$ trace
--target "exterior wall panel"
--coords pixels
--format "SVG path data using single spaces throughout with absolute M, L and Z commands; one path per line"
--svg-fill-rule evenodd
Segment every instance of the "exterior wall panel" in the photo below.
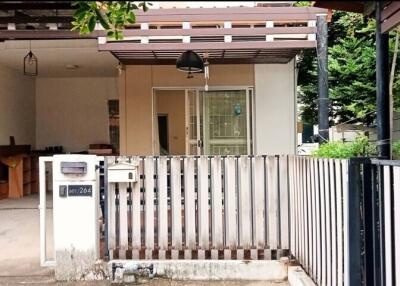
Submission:
M 254 108 L 255 114 L 255 137 L 255 154 L 294 154 L 296 149 L 296 116 L 295 75 L 294 62 L 293 60 L 287 64 L 256 64 L 254 68 L 255 70 L 255 104 Z

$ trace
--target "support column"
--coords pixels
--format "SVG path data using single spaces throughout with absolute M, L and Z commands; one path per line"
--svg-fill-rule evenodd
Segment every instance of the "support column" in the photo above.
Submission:
M 323 143 L 329 140 L 329 107 L 328 84 L 328 32 L 326 15 L 317 15 L 317 50 L 318 72 L 318 116 L 319 138 L 319 142 Z
M 377 115 L 377 126 L 378 148 L 378 154 L 380 158 L 386 159 L 390 159 L 390 111 L 389 88 L 389 58 L 388 35 L 387 33 L 381 33 L 381 11 L 383 3 L 376 0 L 375 8 L 376 26 L 376 93 Z

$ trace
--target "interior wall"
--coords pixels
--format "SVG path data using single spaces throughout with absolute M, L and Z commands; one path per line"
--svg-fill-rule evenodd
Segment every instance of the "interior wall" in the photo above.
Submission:
M 153 110 L 152 87 L 202 87 L 205 85 L 204 74 L 195 74 L 193 79 L 187 79 L 187 74 L 177 70 L 175 66 L 163 65 L 159 66 L 141 65 L 127 65 L 122 76 L 125 78 L 119 82 L 124 83 L 124 92 L 120 94 L 120 104 L 121 120 L 125 121 L 120 127 L 121 141 L 120 149 L 121 154 L 138 155 L 152 155 L 155 149 L 154 147 L 156 143 L 152 135 L 154 131 L 153 120 Z M 218 86 L 254 86 L 254 65 L 210 65 L 210 79 L 208 83 L 209 87 Z
M 65 152 L 73 152 L 86 151 L 91 143 L 109 143 L 108 104 L 107 106 L 108 99 L 114 99 L 118 98 L 118 83 L 117 78 L 111 77 L 52 78 L 48 77 L 39 77 L 36 81 L 36 138 L 37 148 L 44 148 L 47 146 L 52 146 L 63 145 Z
M 9 136 L 14 136 L 16 144 L 30 144 L 34 149 L 35 145 L 35 82 L 34 78 L 22 75 L 21 73 L 6 67 L 0 65 L 0 145 L 9 145 Z
M 254 106 L 255 116 L 255 153 L 272 155 L 283 154 L 294 154 L 296 149 L 296 114 L 295 73 L 294 60 L 286 64 L 256 64 L 254 68 L 255 70 L 255 102 Z
M 164 114 L 168 116 L 168 139 L 169 155 L 185 155 L 186 150 L 185 131 L 185 90 L 157 90 L 155 93 L 156 110 L 157 114 Z

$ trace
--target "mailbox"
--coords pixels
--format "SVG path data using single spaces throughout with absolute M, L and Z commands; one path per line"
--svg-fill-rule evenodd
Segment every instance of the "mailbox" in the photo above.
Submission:
M 138 180 L 138 166 L 139 166 L 138 162 L 119 162 L 114 164 L 113 164 L 108 167 L 108 182 L 111 183 L 122 183 L 137 182 Z
M 55 258 L 57 265 L 55 273 L 58 280 L 67 280 L 73 277 L 80 277 L 82 269 L 91 269 L 96 262 L 99 256 L 99 207 L 99 172 L 96 167 L 99 163 L 99 157 L 92 155 L 86 155 L 73 154 L 69 155 L 53 155 L 53 221 Z

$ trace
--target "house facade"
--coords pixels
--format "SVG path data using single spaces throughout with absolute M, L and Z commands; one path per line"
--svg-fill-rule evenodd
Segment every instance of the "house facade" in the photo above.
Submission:
M 10 135 L 15 137 L 17 144 L 28 144 L 39 150 L 60 145 L 66 153 L 86 152 L 90 145 L 113 144 L 115 153 L 123 155 L 191 155 L 292 154 L 296 152 L 297 123 L 296 100 L 296 57 L 302 50 L 316 48 L 316 21 L 318 16 L 326 17 L 326 10 L 318 8 L 280 7 L 238 7 L 234 8 L 182 8 L 152 9 L 146 13 L 138 11 L 136 24 L 126 28 L 123 41 L 116 42 L 106 38 L 101 28 L 89 35 L 81 36 L 67 29 L 65 17 L 60 18 L 61 24 L 51 25 L 42 17 L 31 32 L 19 24 L 1 24 L 5 27 L 1 32 L 0 69 L 6 76 L 2 77 L 2 119 L 0 145 L 8 145 Z M 208 64 L 207 77 L 204 72 L 188 74 L 175 69 L 176 59 L 187 50 L 195 51 Z M 30 49 L 38 58 L 38 75 L 33 78 L 22 74 L 22 59 Z M 11 113 L 8 106 L 15 106 Z

